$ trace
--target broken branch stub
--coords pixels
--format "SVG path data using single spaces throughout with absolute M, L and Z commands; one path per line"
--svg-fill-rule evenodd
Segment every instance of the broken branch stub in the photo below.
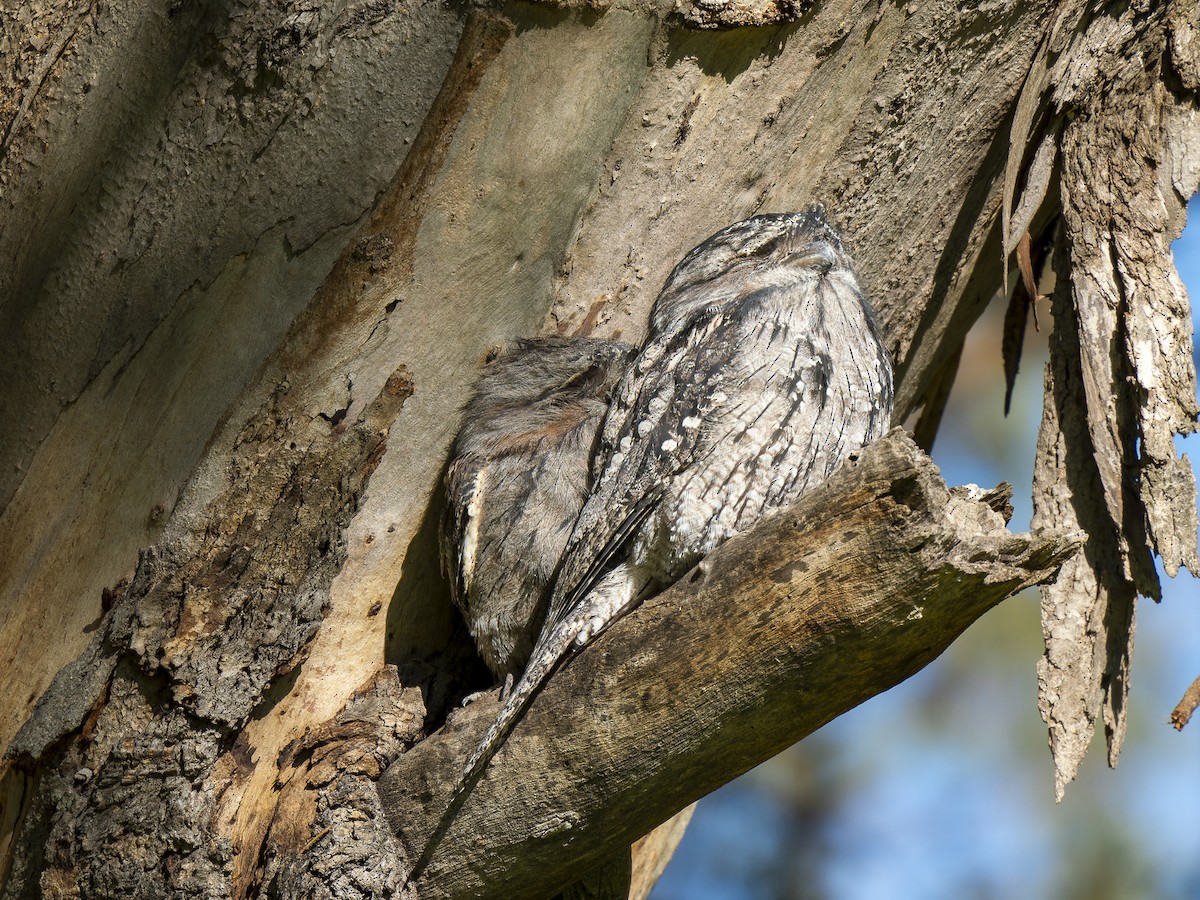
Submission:
M 897 429 L 800 501 L 719 548 L 679 582 L 620 621 L 552 678 L 481 778 L 442 838 L 417 885 L 421 898 L 469 896 L 545 897 L 678 810 L 930 663 L 974 620 L 1007 596 L 1055 577 L 1059 566 L 1078 548 L 1078 537 L 1051 530 L 1014 536 L 1004 526 L 1008 489 L 946 488 L 934 463 Z M 495 701 L 478 701 L 392 765 L 380 780 L 382 806 L 411 860 L 419 855 L 442 814 L 464 759 L 496 713 Z

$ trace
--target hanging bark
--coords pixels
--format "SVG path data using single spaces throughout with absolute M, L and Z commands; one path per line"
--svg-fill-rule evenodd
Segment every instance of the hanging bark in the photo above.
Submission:
M 884 615 L 875 631 L 846 624 L 831 592 L 791 597 L 788 614 L 862 643 L 864 657 L 810 657 L 840 690 L 760 741 L 728 739 L 797 694 L 708 710 L 713 740 L 684 736 L 652 773 L 664 735 L 641 732 L 621 704 L 622 685 L 703 692 L 709 670 L 741 691 L 758 663 L 787 660 L 787 645 L 701 667 L 739 627 L 733 612 L 767 586 L 742 561 L 754 537 L 725 547 L 707 621 L 689 618 L 683 583 L 612 632 L 554 679 L 464 812 L 489 828 L 486 871 L 520 871 L 548 853 L 553 890 L 724 779 L 930 660 L 978 613 L 1017 586 L 1049 578 L 1080 529 L 1088 540 L 1044 598 L 1048 647 L 1041 694 L 1062 786 L 1072 775 L 1095 719 L 1105 718 L 1113 759 L 1123 727 L 1134 594 L 1157 594 L 1151 552 L 1171 571 L 1195 564 L 1194 484 L 1170 441 L 1196 418 L 1187 302 L 1168 255 L 1186 197 L 1200 181 L 1196 9 L 1191 1 L 1088 9 L 1077 3 L 831 3 L 511 2 L 487 8 L 430 0 L 312 5 L 286 0 L 94 4 L 42 1 L 3 19 L 0 106 L 0 325 L 4 330 L 0 492 L 0 646 L 8 690 L 0 704 L 0 881 L 5 896 L 395 896 L 417 839 L 400 819 L 436 813 L 437 798 L 396 800 L 418 784 L 441 785 L 489 712 L 479 703 L 431 738 L 461 695 L 487 684 L 456 621 L 435 560 L 436 485 L 468 386 L 493 346 L 540 330 L 642 339 L 648 308 L 667 271 L 697 241 L 737 218 L 824 201 L 849 242 L 897 365 L 897 421 L 924 405 L 933 423 L 966 331 L 1005 281 L 1017 238 L 1058 234 L 1052 351 L 1035 489 L 1040 535 L 1009 536 L 985 505 L 946 491 L 922 459 L 893 441 L 875 452 L 891 466 L 843 547 L 875 553 L 828 560 L 828 578 L 862 586 L 862 610 L 928 592 L 921 620 Z M 635 766 L 607 795 L 581 792 L 557 761 L 534 752 L 556 709 L 609 709 Z M 975 593 L 964 608 L 931 545 L 880 549 L 903 497 L 916 497 L 978 543 L 978 557 L 952 560 Z M 610 651 L 621 640 L 656 654 L 670 627 L 695 640 L 676 665 L 705 668 L 705 677 L 661 679 Z M 480 889 L 460 823 L 418 891 L 426 897 Z M 543 819 L 502 816 L 518 778 L 541 784 Z M 786 528 L 770 551 L 801 560 L 830 546 Z M 634 856 L 631 871 L 659 869 L 678 828 Z M 578 821 L 581 836 L 566 854 L 550 821 Z M 870 455 L 828 504 L 854 496 Z M 637 816 L 619 814 L 627 790 L 643 798 Z M 896 634 L 930 636 L 912 648 Z
M 1085 755 L 1097 719 L 1104 722 L 1111 766 L 1116 764 L 1125 732 L 1136 595 L 1159 599 L 1160 590 L 1152 556 L 1157 553 L 1172 577 L 1182 564 L 1196 572 L 1196 488 L 1189 463 L 1176 455 L 1172 436 L 1194 431 L 1197 412 L 1190 307 L 1170 254 L 1170 244 L 1182 232 L 1186 202 L 1200 181 L 1196 112 L 1195 47 L 1187 42 L 1200 8 L 1188 3 L 1165 6 L 1133 3 L 1112 13 L 1064 3 L 1043 46 L 1040 79 L 1025 88 L 1042 105 L 1040 132 L 1029 135 L 1033 143 L 1058 149 L 1061 173 L 1058 201 L 1062 208 L 1051 352 L 1034 480 L 1035 523 L 1082 528 L 1089 536 L 1086 551 L 1068 564 L 1056 584 L 1044 590 L 1042 615 L 1047 654 L 1039 666 L 1039 706 L 1049 727 L 1059 798 Z M 1046 203 L 1047 162 L 1028 175 L 1036 197 L 1022 202 L 1027 211 Z

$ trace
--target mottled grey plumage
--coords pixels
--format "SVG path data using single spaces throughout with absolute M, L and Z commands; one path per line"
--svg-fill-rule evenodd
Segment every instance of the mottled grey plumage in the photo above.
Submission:
M 671 583 L 727 537 L 752 527 L 765 512 L 795 502 L 808 488 L 823 482 L 844 458 L 886 432 L 892 409 L 892 368 L 845 249 L 819 206 L 800 213 L 757 216 L 724 229 L 691 251 L 670 275 L 654 306 L 648 338 L 620 384 L 603 428 L 596 485 L 573 530 L 550 600 L 547 618 L 524 674 L 476 751 L 468 759 L 456 799 L 477 775 L 549 673 L 572 648 L 582 646 L 641 599 Z
M 441 563 L 451 583 L 454 601 L 462 612 L 480 654 L 497 677 L 520 676 L 536 641 L 545 613 L 551 587 L 569 537 L 591 486 L 591 465 L 598 433 L 614 388 L 632 358 L 634 349 L 617 341 L 562 338 L 526 340 L 487 366 L 467 407 L 445 479 L 446 505 L 440 528 Z

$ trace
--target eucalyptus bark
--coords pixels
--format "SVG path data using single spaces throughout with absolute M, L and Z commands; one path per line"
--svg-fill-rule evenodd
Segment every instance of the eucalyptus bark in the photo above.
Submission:
M 486 685 L 440 580 L 433 537 L 436 483 L 479 361 L 499 342 L 544 331 L 641 339 L 655 290 L 683 252 L 724 224 L 821 200 L 847 237 L 897 365 L 897 422 L 923 407 L 923 441 L 931 442 L 966 331 L 998 290 L 1009 290 L 1007 257 L 1028 234 L 1034 257 L 1053 259 L 1056 288 L 1046 403 L 1035 488 L 1040 537 L 994 532 L 970 572 L 999 594 L 1043 578 L 1066 552 L 1065 533 L 1087 534 L 1084 549 L 1044 595 L 1043 707 L 1062 788 L 1103 717 L 1114 760 L 1125 710 L 1134 595 L 1157 592 L 1150 556 L 1195 568 L 1194 484 L 1170 437 L 1195 425 L 1188 305 L 1168 252 L 1200 176 L 1196 4 L 29 2 L 2 20 L 0 89 L 0 877 L 4 896 L 389 896 L 399 893 L 414 841 L 377 786 L 440 784 L 489 707 L 458 716 L 443 737 L 430 738 L 466 691 Z M 513 774 L 545 787 L 558 822 L 580 822 L 582 836 L 564 853 L 561 832 L 504 832 L 501 789 L 480 794 L 464 810 L 515 843 L 486 855 L 489 872 L 547 859 L 555 887 L 768 750 L 892 683 L 968 624 L 972 609 L 920 654 L 879 650 L 913 623 L 886 619 L 874 669 L 855 668 L 854 658 L 823 660 L 822 678 L 844 679 L 844 701 L 806 713 L 765 743 L 731 741 L 753 712 L 733 706 L 712 710 L 713 743 L 697 737 L 661 771 L 696 775 L 681 760 L 708 759 L 702 779 L 681 777 L 679 791 L 642 778 L 664 736 L 639 728 L 619 697 L 681 688 L 701 694 L 717 649 L 705 634 L 731 634 L 762 573 L 741 570 L 734 542 L 721 552 L 737 575 L 706 623 L 687 619 L 685 582 L 566 667 L 512 738 Z M 536 754 L 544 710 L 594 696 L 630 732 L 628 778 L 605 789 L 645 801 L 619 830 L 584 827 L 608 807 L 575 791 L 555 757 Z M 696 641 L 674 682 L 629 664 L 603 665 L 619 639 L 652 651 L 674 613 Z M 475 851 L 452 830 L 421 895 L 454 895 Z M 869 556 L 835 560 L 864 603 L 887 601 Z M 924 555 L 895 551 L 913 591 L 939 569 Z M 1058 549 L 1012 578 L 1013 541 Z M 799 560 L 825 546 L 792 534 L 770 549 Z M 828 622 L 824 595 L 795 611 L 804 621 Z M 866 517 L 862 541 L 887 535 L 887 513 Z M 731 651 L 721 677 L 740 678 L 756 667 Z M 939 582 L 926 608 L 954 607 L 952 588 Z M 926 463 L 911 456 L 916 482 L 940 490 Z
M 1169 249 L 1183 229 L 1187 200 L 1200 184 L 1200 123 L 1197 106 L 1200 3 L 1174 4 L 1135 3 L 1098 13 L 1083 3 L 1063 3 L 1046 33 L 1020 100 L 1010 163 L 1022 152 L 1031 157 L 1016 205 L 1018 222 L 1006 221 L 1007 245 L 1032 231 L 1054 246 L 1057 283 L 1052 302 L 1053 324 L 1034 479 L 1034 523 L 1082 529 L 1090 536 L 1085 551 L 1067 565 L 1057 583 L 1043 592 L 1042 619 L 1047 653 L 1039 665 L 1039 707 L 1049 727 L 1059 799 L 1084 758 L 1097 720 L 1104 722 L 1110 766 L 1116 764 L 1126 729 L 1136 596 L 1161 597 L 1153 557 L 1157 554 L 1171 577 L 1183 566 L 1197 573 L 1196 485 L 1188 459 L 1177 456 L 1173 438 L 1196 430 L 1197 405 L 1190 306 Z M 1057 223 L 1046 221 L 1046 208 L 1060 212 Z

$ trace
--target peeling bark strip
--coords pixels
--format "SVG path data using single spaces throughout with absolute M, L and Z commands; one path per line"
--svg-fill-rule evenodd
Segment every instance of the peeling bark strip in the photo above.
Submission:
M 147 551 L 83 657 L 61 672 L 7 752 L 17 760 L 9 779 L 37 769 L 4 898 L 42 895 L 218 898 L 231 897 L 232 845 L 211 827 L 218 783 L 212 772 L 270 686 L 296 665 L 325 613 L 331 583 L 347 558 L 343 534 L 384 451 L 387 428 L 412 390 L 401 370 L 352 426 L 342 416 L 311 416 L 283 383 L 240 433 L 230 487 L 210 505 L 203 530 Z
M 1079 542 L 1057 531 L 1013 536 L 996 510 L 1007 508 L 1007 490 L 947 489 L 931 461 L 897 430 L 802 501 L 721 547 L 672 588 L 621 620 L 552 679 L 469 796 L 417 886 L 421 897 L 546 897 L 681 808 L 872 696 L 900 682 L 934 659 L 974 620 L 1016 590 L 1052 579 Z M 456 781 L 461 760 L 491 721 L 496 703 L 478 700 L 444 730 L 403 755 L 382 777 L 379 788 L 388 817 L 412 859 L 421 853 Z
M 1097 721 L 1105 708 L 1113 710 L 1109 734 L 1110 747 L 1119 747 L 1125 722 L 1122 713 L 1128 686 L 1128 662 L 1133 634 L 1135 586 L 1124 576 L 1116 528 L 1103 501 L 1103 489 L 1095 464 L 1084 404 L 1078 333 L 1065 286 L 1055 292 L 1052 309 L 1055 326 L 1050 336 L 1051 360 L 1046 369 L 1046 395 L 1035 461 L 1033 527 L 1048 525 L 1079 529 L 1089 536 L 1083 552 L 1064 564 L 1056 584 L 1042 588 L 1042 623 L 1046 652 L 1038 667 L 1040 711 L 1049 728 L 1056 775 L 1056 796 L 1060 799 L 1086 753 Z
M 1200 125 L 1195 118 L 1196 91 L 1183 75 L 1196 67 L 1196 47 L 1167 49 L 1168 36 L 1181 21 L 1196 21 L 1197 3 L 1158 4 L 1142 2 L 1113 13 L 1093 13 L 1074 2 L 1065 8 L 1048 40 L 1054 58 L 1036 90 L 1049 86 L 1061 161 L 1062 222 L 1053 333 L 1034 483 L 1035 524 L 1082 528 L 1089 536 L 1086 552 L 1065 565 L 1056 585 L 1044 589 L 1042 615 L 1047 654 L 1039 666 L 1039 707 L 1049 727 L 1059 799 L 1086 753 L 1097 719 L 1104 719 L 1111 766 L 1116 764 L 1125 730 L 1135 595 L 1160 598 L 1152 554 L 1157 552 L 1172 577 L 1182 564 L 1196 572 L 1196 487 L 1189 463 L 1176 455 L 1172 436 L 1196 430 L 1196 386 L 1188 300 L 1170 257 L 1170 244 L 1182 231 L 1186 202 L 1200 181 Z M 1043 192 L 1043 178 L 1030 176 L 1030 191 Z

